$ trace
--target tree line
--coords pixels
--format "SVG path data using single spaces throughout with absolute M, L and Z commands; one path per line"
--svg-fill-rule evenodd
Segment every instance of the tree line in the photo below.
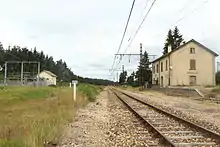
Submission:
M 2 70 L 0 74 L 1 74 L 0 78 L 3 79 L 4 71 L 4 65 L 5 61 L 35 61 L 40 62 L 40 71 L 47 70 L 52 72 L 57 75 L 57 81 L 70 82 L 73 80 L 77 80 L 80 82 L 93 84 L 100 85 L 110 85 L 114 84 L 114 82 L 107 80 L 99 79 L 85 78 L 74 74 L 69 67 L 68 67 L 66 62 L 61 59 L 55 62 L 52 56 L 44 55 L 46 54 L 42 51 L 37 51 L 36 48 L 32 49 L 28 49 L 27 47 L 13 46 L 9 46 L 6 48 L 3 47 L 2 43 L 0 43 L 0 64 L 3 70 Z M 19 75 L 19 74 L 21 70 L 21 65 L 19 64 L 8 64 L 7 67 L 8 76 L 12 76 Z M 37 72 L 37 64 L 25 64 L 24 69 L 24 73 L 28 73 L 36 76 Z

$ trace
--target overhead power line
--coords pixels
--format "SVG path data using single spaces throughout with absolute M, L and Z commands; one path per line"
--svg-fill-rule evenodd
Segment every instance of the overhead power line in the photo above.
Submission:
M 182 21 L 186 18 L 191 14 L 195 13 L 197 11 L 203 6 L 209 2 L 209 0 L 204 0 L 204 1 L 199 4 L 201 5 L 199 5 L 195 8 L 189 11 L 188 12 L 188 13 L 183 16 L 179 18 L 169 25 L 168 29 L 169 29 L 174 26 L 181 22 Z M 160 33 L 158 33 L 153 36 L 154 37 L 156 37 L 160 35 Z M 182 12 L 183 10 L 182 9 L 185 9 L 186 6 L 181 9 Z
M 125 27 L 123 35 L 121 41 L 119 45 L 119 47 L 116 54 L 118 54 L 120 50 L 125 36 L 127 29 L 130 19 L 134 6 L 135 2 L 135 0 L 133 0 L 132 7 L 131 7 L 127 22 Z M 112 71 L 113 70 L 116 58 L 116 57 L 115 55 L 112 67 Z
M 154 0 L 149 9 L 145 15 L 143 19 L 137 29 L 132 38 L 133 39 L 129 39 L 130 41 L 129 45 L 126 47 L 125 52 L 126 54 L 127 49 L 128 49 L 135 38 L 137 34 L 141 28 L 141 27 L 149 14 L 149 13 L 154 5 L 156 1 L 157 0 Z
M 191 14 L 195 12 L 200 8 L 207 3 L 208 3 L 209 0 L 206 0 L 204 1 L 197 7 L 192 10 L 187 14 L 184 16 L 180 18 L 175 22 L 174 22 L 172 26 L 175 24 L 179 23 L 181 21 L 186 18 L 189 14 Z
M 149 14 L 156 1 L 157 0 L 154 0 L 151 5 L 144 17 L 137 29 L 135 33 L 132 38 L 133 39 L 128 39 L 130 40 L 129 44 L 126 48 L 124 52 L 125 54 L 127 50 L 128 49 L 135 38 L 137 34 L 141 28 L 141 27 Z M 115 68 L 117 68 L 121 61 L 120 59 L 119 61 Z M 111 75 L 114 71 L 114 69 L 113 69 Z M 115 57 L 116 59 L 116 56 Z
M 148 4 L 150 1 L 151 0 L 147 0 L 145 4 L 144 9 L 143 8 L 141 15 L 141 19 L 144 15 L 144 13 L 147 8 Z

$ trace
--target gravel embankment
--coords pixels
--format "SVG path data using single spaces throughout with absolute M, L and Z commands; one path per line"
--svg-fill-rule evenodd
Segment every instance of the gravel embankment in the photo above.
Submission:
M 218 133 L 220 133 L 220 106 L 219 104 L 211 103 L 204 101 L 198 101 L 193 99 L 182 97 L 178 97 L 168 96 L 164 94 L 158 92 L 152 91 L 138 92 L 124 91 L 130 94 L 131 94 L 138 97 L 163 109 L 177 115 L 182 117 L 195 123 L 197 123 Z

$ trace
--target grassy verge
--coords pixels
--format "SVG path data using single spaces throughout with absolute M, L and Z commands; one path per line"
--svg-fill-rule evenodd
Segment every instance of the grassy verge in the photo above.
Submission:
M 0 147 L 43 147 L 43 144 L 48 141 L 57 141 L 59 137 L 62 132 L 62 127 L 67 123 L 71 121 L 76 110 L 80 107 L 86 105 L 89 101 L 93 101 L 96 96 L 101 89 L 97 87 L 92 85 L 79 85 L 78 87 L 77 100 L 74 102 L 72 98 L 72 88 L 51 88 L 47 87 L 41 88 L 22 87 L 20 88 L 16 87 L 12 87 L 0 90 Z
M 85 84 L 81 84 L 77 87 L 79 92 L 87 97 L 89 101 L 93 102 L 94 100 L 95 102 L 95 97 L 102 89 L 103 88 L 92 85 Z

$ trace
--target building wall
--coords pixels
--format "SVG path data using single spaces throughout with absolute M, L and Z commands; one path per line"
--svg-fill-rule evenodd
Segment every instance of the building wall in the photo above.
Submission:
M 54 77 L 50 75 L 45 72 L 41 72 L 39 75 L 40 78 L 44 78 L 47 82 L 47 85 L 56 85 L 56 77 Z
M 152 70 L 154 70 L 152 71 L 152 84 L 159 84 L 160 83 L 160 80 L 159 80 L 159 72 L 158 73 L 156 68 L 158 63 L 159 64 L 159 61 L 155 62 L 152 64 Z M 158 81 L 157 80 L 158 80 Z M 157 82 L 156 81 L 157 81 Z M 157 83 L 158 82 L 158 83 Z
M 165 57 L 167 58 L 164 58 L 160 61 L 160 65 L 161 65 L 160 68 L 160 86 L 161 86 L 165 87 L 169 85 L 169 57 Z M 161 66 L 163 65 L 163 71 L 161 70 Z M 166 67 L 166 60 L 167 62 L 167 70 Z M 163 63 L 162 65 L 161 63 Z
M 169 85 L 169 75 L 170 77 L 170 84 L 171 86 L 184 85 L 190 85 L 190 76 L 196 76 L 196 85 L 200 85 L 204 86 L 208 85 L 212 86 L 215 85 L 215 56 L 206 50 L 202 48 L 196 44 L 192 42 L 182 48 L 174 52 L 170 55 L 152 64 L 155 66 L 155 73 L 153 73 L 153 84 L 156 84 L 154 80 L 158 78 L 158 81 L 159 85 L 164 87 Z M 190 59 L 192 59 L 196 60 L 196 70 L 190 70 Z M 195 54 L 191 54 L 190 52 L 190 48 L 195 48 Z M 159 71 L 157 74 L 156 70 L 156 67 L 157 63 L 159 66 Z M 168 68 L 166 72 L 166 69 L 166 60 L 168 60 Z M 163 62 L 163 72 L 161 72 L 161 62 Z M 162 85 L 161 77 L 163 77 L 163 83 Z M 169 63 L 169 59 L 170 61 L 170 66 Z
M 165 87 L 169 85 L 169 57 L 166 57 L 162 59 L 161 60 L 154 63 L 154 64 L 152 65 L 156 67 L 157 63 L 159 68 L 158 74 L 156 70 L 155 69 L 155 73 L 153 73 L 153 82 L 154 80 L 153 84 L 157 84 L 155 83 L 155 79 L 158 79 L 158 84 L 161 86 Z M 163 70 L 161 70 L 161 68 L 163 65 Z M 167 69 L 166 66 L 166 60 L 167 62 Z
M 171 66 L 172 66 L 171 85 L 189 85 L 190 81 L 190 76 L 196 76 L 196 85 L 203 85 L 201 86 L 210 85 L 215 85 L 215 56 L 206 50 L 202 48 L 196 44 L 192 42 L 182 48 L 171 54 L 170 58 Z M 190 70 L 190 59 L 194 59 L 196 62 L 196 70 Z M 195 48 L 195 54 L 191 54 L 190 52 L 190 48 Z

